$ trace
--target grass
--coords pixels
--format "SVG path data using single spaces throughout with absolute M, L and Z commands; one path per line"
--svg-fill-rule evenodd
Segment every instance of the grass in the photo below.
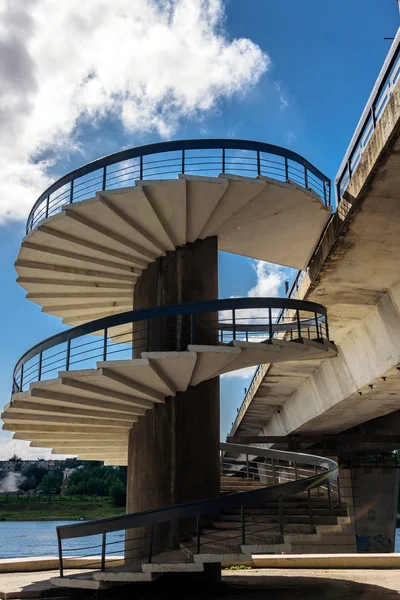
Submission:
M 42 520 L 58 518 L 85 519 L 94 519 L 115 516 L 125 514 L 125 509 L 122 507 L 116 507 L 110 498 L 94 499 L 87 498 L 81 499 L 61 500 L 56 496 L 50 499 L 36 499 L 0 500 L 0 521 Z

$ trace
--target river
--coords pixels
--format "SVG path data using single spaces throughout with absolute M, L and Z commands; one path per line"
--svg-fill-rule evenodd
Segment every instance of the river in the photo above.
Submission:
M 56 526 L 77 522 L 75 521 L 27 521 L 13 522 L 0 522 L 0 559 L 5 558 L 31 557 L 38 556 L 54 556 L 58 555 L 56 531 Z M 65 556 L 92 556 L 101 553 L 101 535 L 63 541 L 63 548 L 66 552 Z M 123 532 L 116 532 L 107 535 L 107 544 L 113 542 L 112 546 L 107 545 L 109 553 L 123 554 Z M 66 553 L 69 548 L 71 553 Z
M 0 522 L 0 559 L 5 558 L 31 557 L 38 556 L 55 556 L 58 552 L 57 547 L 56 526 L 70 523 L 70 521 L 28 521 L 24 522 Z M 70 555 L 80 556 L 100 554 L 101 544 L 101 536 L 91 536 L 86 538 L 69 540 L 64 542 L 65 549 L 71 549 Z M 112 546 L 107 546 L 108 550 L 118 554 L 123 554 L 123 536 L 122 531 L 107 535 L 107 542 L 114 542 Z M 400 527 L 396 532 L 396 552 L 400 552 Z

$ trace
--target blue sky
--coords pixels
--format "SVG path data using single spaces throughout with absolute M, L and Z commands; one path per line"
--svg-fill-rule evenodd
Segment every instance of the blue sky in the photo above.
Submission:
M 14 32 L 19 42 L 17 67 L 10 70 L 5 88 L 10 110 L 1 117 L 3 178 L 9 179 L 0 202 L 0 264 L 2 287 L 0 298 L 1 329 L 0 404 L 9 402 L 13 366 L 21 354 L 35 343 L 61 330 L 62 326 L 58 318 L 42 314 L 39 307 L 25 300 L 23 291 L 15 282 L 14 264 L 23 234 L 28 208 L 49 181 L 94 158 L 127 147 L 171 138 L 228 137 L 259 140 L 289 147 L 304 156 L 333 180 L 390 44 L 384 36 L 394 36 L 400 20 L 396 0 L 338 0 L 334 2 L 286 0 L 209 0 L 209 15 L 201 25 L 202 36 L 198 45 L 210 46 L 210 36 L 219 36 L 225 49 L 232 50 L 236 39 L 248 40 L 241 54 L 244 62 L 236 64 L 239 75 L 225 57 L 223 84 L 206 82 L 211 68 L 203 61 L 199 63 L 199 88 L 192 94 L 187 86 L 173 107 L 168 107 L 169 97 L 148 84 L 150 64 L 146 58 L 139 83 L 147 92 L 139 98 L 130 90 L 124 105 L 115 109 L 116 100 L 133 81 L 109 81 L 107 57 L 93 51 L 86 73 L 79 71 L 82 60 L 67 47 L 80 3 L 74 0 L 57 9 L 60 31 L 66 30 L 66 39 L 57 41 L 43 19 L 49 0 L 39 0 L 27 37 L 23 9 L 19 9 L 20 26 Z M 265 291 L 273 288 L 271 278 L 277 271 L 244 258 L 220 254 L 220 297 L 247 295 L 252 288 Z M 225 377 L 221 385 L 221 440 L 229 431 L 251 374 Z M 196 46 L 189 50 L 187 58 L 172 55 L 173 42 L 169 39 L 154 50 L 156 65 L 162 60 L 170 61 L 164 69 L 190 70 L 196 62 Z M 124 42 L 122 65 L 126 71 L 132 68 L 129 52 L 135 53 L 134 67 L 139 71 L 140 53 L 146 40 L 142 37 L 139 44 Z M 207 4 L 206 0 L 192 0 L 199 8 L 199 14 L 187 17 L 187 3 L 179 0 L 182 21 L 196 33 L 195 22 Z M 123 21 L 108 19 L 116 45 L 123 36 Z M 0 431 L 0 457 L 6 455 L 10 434 Z M 76 86 L 76 92 L 63 103 L 68 90 L 79 76 L 84 84 Z M 93 91 L 85 84 L 102 76 L 102 87 Z M 90 9 L 99 9 L 104 0 L 95 0 L 86 15 L 88 23 L 93 21 Z M 283 296 L 283 280 L 291 274 L 279 271 L 280 292 Z M 142 6 L 154 7 L 156 0 L 139 0 Z M 54 54 L 57 65 L 47 63 L 54 46 Z M 145 14 L 157 25 L 157 13 Z M 14 65 L 12 50 L 5 58 Z M 39 51 L 34 40 L 44 41 Z

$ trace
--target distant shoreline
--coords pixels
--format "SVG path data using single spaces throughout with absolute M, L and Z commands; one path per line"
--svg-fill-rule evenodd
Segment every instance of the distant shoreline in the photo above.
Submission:
M 69 520 L 74 521 L 96 519 L 118 516 L 125 513 L 125 508 L 121 507 L 115 506 L 111 498 L 95 499 L 87 499 L 61 500 L 54 498 L 47 500 L 36 500 L 32 499 L 4 502 L 0 502 L 0 522 L 25 521 L 46 521 Z
M 58 516 L 54 516 L 32 517 L 11 517 L 9 518 L 0 516 L 0 523 L 5 522 L 21 522 L 42 521 L 66 521 L 64 520 L 73 521 L 83 521 L 89 519 L 82 517 L 75 517 L 69 516 L 62 515 Z

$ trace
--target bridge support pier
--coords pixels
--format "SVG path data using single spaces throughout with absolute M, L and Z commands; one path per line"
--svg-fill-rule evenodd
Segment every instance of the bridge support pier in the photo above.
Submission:
M 385 552 L 393 553 L 395 549 L 396 522 L 400 472 L 395 468 L 377 468 L 372 465 L 341 469 L 340 474 L 341 500 L 347 503 L 348 512 L 354 526 L 357 552 L 370 552 L 374 553 Z
M 136 423 L 130 432 L 128 455 L 127 513 L 157 508 L 218 495 L 220 490 L 219 469 L 219 376 L 166 399 L 165 404 L 157 404 Z M 170 304 L 218 299 L 218 272 L 217 239 L 212 237 L 189 244 L 159 258 L 143 272 L 136 283 L 134 295 L 134 309 Z M 203 321 L 195 320 L 194 325 L 189 320 L 178 323 L 167 318 L 154 320 L 150 333 L 149 351 L 170 350 L 172 342 L 175 350 L 181 340 L 181 351 L 185 351 L 190 340 L 191 327 L 196 326 L 196 343 L 213 344 L 217 342 L 217 315 L 209 313 Z M 169 547 L 176 547 L 180 539 L 184 539 L 192 525 L 187 521 L 156 525 L 154 533 L 154 553 Z M 145 528 L 127 532 L 126 543 L 126 555 L 128 559 L 146 553 L 149 530 Z

